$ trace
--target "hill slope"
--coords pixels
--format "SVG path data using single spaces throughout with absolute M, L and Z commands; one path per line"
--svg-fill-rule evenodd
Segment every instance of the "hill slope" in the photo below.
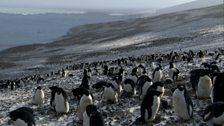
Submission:
M 137 19 L 97 24 L 91 24 L 73 28 L 63 39 L 47 44 L 41 44 L 22 46 L 13 48 L 0 52 L 0 58 L 1 64 L 0 79 L 2 78 L 17 77 L 17 75 L 29 74 L 49 71 L 56 66 L 59 68 L 67 64 L 82 62 L 89 62 L 97 60 L 105 60 L 109 58 L 126 57 L 132 55 L 136 55 L 149 54 L 163 51 L 164 52 L 172 50 L 203 49 L 210 49 L 224 46 L 223 42 L 224 30 L 224 14 L 223 5 L 218 5 L 210 7 L 167 14 L 152 17 Z

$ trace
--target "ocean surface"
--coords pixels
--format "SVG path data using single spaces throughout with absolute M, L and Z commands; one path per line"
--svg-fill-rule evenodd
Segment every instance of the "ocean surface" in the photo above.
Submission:
M 25 10 L 23 9 L 17 10 L 5 8 L 1 8 L 0 11 L 0 51 L 8 48 L 17 46 L 22 45 L 38 43 L 46 43 L 51 42 L 58 39 L 62 36 L 69 32 L 69 29 L 80 25 L 97 23 L 113 21 L 129 19 L 139 17 L 136 15 L 127 15 L 122 13 L 102 12 L 95 12 L 73 11 L 68 10 L 64 11 L 62 10 L 60 11 L 52 10 L 50 11 L 42 10 L 43 12 L 39 10 Z

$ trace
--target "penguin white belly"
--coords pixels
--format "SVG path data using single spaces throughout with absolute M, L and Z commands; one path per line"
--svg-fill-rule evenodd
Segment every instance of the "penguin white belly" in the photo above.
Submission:
M 105 100 L 111 100 L 115 102 L 117 102 L 117 97 L 118 97 L 115 91 L 110 87 L 109 88 L 105 88 L 104 91 L 104 95 L 103 93 Z
M 86 110 L 83 114 L 83 126 L 90 126 L 90 117 L 87 115 Z
M 39 105 L 44 103 L 44 94 L 43 90 L 37 90 L 35 93 L 33 101 L 33 103 Z
M 152 111 L 150 119 L 149 117 L 147 108 L 145 111 L 144 116 L 145 121 L 148 122 L 153 121 L 156 117 L 156 115 L 159 109 L 160 103 L 160 97 L 154 96 L 153 99 L 153 105 L 151 107 L 152 110 L 151 113 Z
M 190 116 L 188 113 L 187 105 L 185 101 L 184 94 L 181 94 L 181 92 L 177 91 L 174 92 L 173 102 L 174 110 L 177 116 L 185 120 L 187 120 L 191 117 Z
M 69 110 L 69 105 L 67 101 L 66 102 L 62 94 L 58 95 L 56 92 L 55 97 L 55 109 L 57 113 L 67 113 Z
M 26 122 L 20 119 L 16 119 L 18 120 L 14 121 L 14 125 L 17 126 L 28 126 Z
M 212 103 L 214 103 L 214 87 L 212 85 L 211 94 L 210 95 Z
M 174 69 L 170 69 L 169 72 L 169 77 L 173 79 L 174 71 Z
M 140 99 L 143 99 L 146 94 L 148 89 L 152 84 L 152 82 L 147 82 L 143 85 L 141 95 L 140 94 Z
M 157 71 L 156 70 L 153 80 L 153 82 L 161 81 L 161 80 L 163 76 L 163 74 L 161 70 Z
M 90 95 L 87 96 L 85 95 L 84 94 L 80 100 L 79 106 L 77 112 L 78 116 L 80 120 L 83 120 L 83 114 L 86 109 L 86 105 L 87 106 L 91 104 L 93 104 L 92 96 Z
M 222 115 L 216 118 L 214 116 L 211 121 L 212 121 L 213 124 L 220 125 L 224 125 L 224 113 L 222 113 Z
M 150 120 L 150 121 L 154 120 L 159 109 L 160 105 L 160 97 L 154 96 L 153 101 L 152 110 L 152 114 Z
M 157 91 L 162 92 L 160 96 L 161 97 L 164 95 L 165 89 L 164 87 L 160 87 L 160 85 L 157 89 Z
M 129 84 L 124 84 L 124 90 L 127 92 L 132 92 L 133 90 L 132 91 L 132 86 Z
M 211 93 L 212 86 L 212 82 L 210 78 L 207 76 L 203 76 L 205 77 L 200 77 L 198 84 L 198 86 L 196 92 L 197 97 L 202 98 L 209 98 Z

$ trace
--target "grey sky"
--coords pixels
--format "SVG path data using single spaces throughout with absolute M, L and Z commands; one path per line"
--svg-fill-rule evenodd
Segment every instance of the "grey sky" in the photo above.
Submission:
M 41 7 L 64 8 L 87 8 L 85 9 L 91 8 L 89 9 L 95 8 L 93 9 L 98 8 L 100 9 L 105 8 L 105 9 L 118 8 L 122 9 L 122 8 L 126 9 L 127 8 L 151 8 L 155 9 L 160 8 L 167 7 L 171 6 L 188 2 L 193 1 L 195 0 L 0 0 L 0 7 Z

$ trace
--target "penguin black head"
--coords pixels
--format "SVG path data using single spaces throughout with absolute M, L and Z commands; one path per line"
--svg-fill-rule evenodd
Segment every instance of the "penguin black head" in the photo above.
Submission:
M 130 74 L 134 75 L 137 75 L 137 69 L 139 68 L 136 67 L 132 69 L 132 73 Z
M 65 93 L 63 89 L 62 88 L 58 88 L 56 92 L 58 93 L 56 94 L 64 94 Z
M 52 91 L 55 91 L 59 88 L 56 86 L 52 86 L 48 88 Z
M 164 83 L 160 81 L 156 81 L 158 82 L 155 82 L 152 84 L 158 86 L 163 87 L 164 85 Z
M 41 86 L 39 86 L 35 89 L 40 90 L 42 89 Z
M 22 107 L 20 108 L 19 108 L 10 112 L 9 115 L 9 116 L 13 121 L 17 121 L 15 120 L 20 119 L 24 121 L 29 126 L 35 125 L 34 115 L 33 114 L 33 110 L 30 108 L 26 107 Z
M 172 68 L 174 68 L 174 66 L 173 62 L 170 62 L 169 65 L 170 70 Z
M 163 93 L 162 92 L 155 90 L 157 89 L 149 88 L 147 92 L 147 95 L 151 94 L 149 95 L 154 96 L 159 96 Z M 147 97 L 147 96 L 146 95 L 146 97 Z
M 113 84 L 109 82 L 106 84 L 107 89 L 108 88 L 110 87 L 114 89 L 115 88 Z
M 89 117 L 93 115 L 97 112 L 97 107 L 95 105 L 91 104 L 87 106 L 86 109 L 87 114 Z
M 185 90 L 185 86 L 180 84 L 177 86 L 177 89 L 181 91 Z

